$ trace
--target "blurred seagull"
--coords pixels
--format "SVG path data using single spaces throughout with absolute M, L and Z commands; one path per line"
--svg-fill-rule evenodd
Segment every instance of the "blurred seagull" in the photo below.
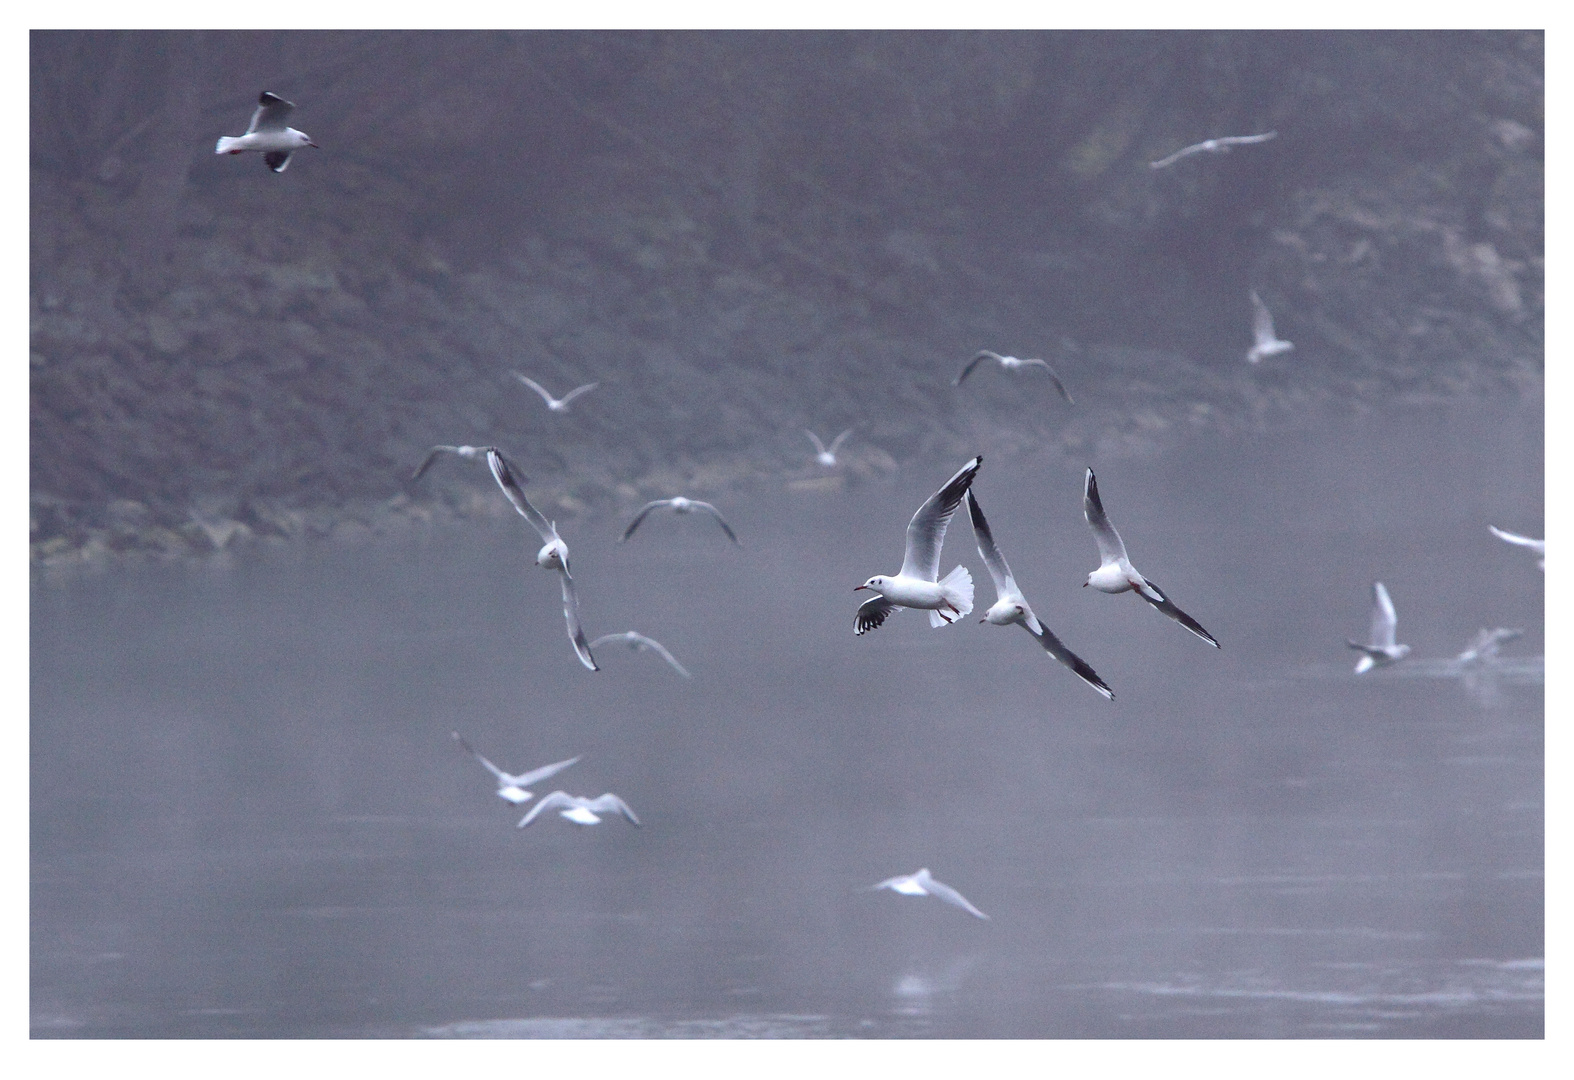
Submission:
M 1543 571 L 1545 568 L 1545 556 L 1546 543 L 1545 539 L 1534 539 L 1498 529 L 1496 526 L 1489 525 L 1489 530 L 1500 539 L 1513 545 L 1526 547 L 1543 557 L 1537 561 L 1539 566 Z
M 1210 139 L 1186 147 L 1160 160 L 1150 162 L 1150 168 L 1157 169 L 1166 167 L 1185 157 L 1201 152 L 1226 153 L 1235 145 L 1246 145 L 1264 142 L 1276 137 L 1277 131 L 1271 131 L 1261 134 L 1246 136 L 1235 136 Z
M 1219 642 L 1196 621 L 1173 604 L 1157 585 L 1137 572 L 1129 560 L 1122 540 L 1103 509 L 1093 470 L 1088 467 L 1085 478 L 1084 510 L 1086 519 L 1094 534 L 1101 558 L 1101 567 L 1090 573 L 1085 584 L 1112 595 L 1131 590 L 1161 612 L 1216 648 L 1220 647 Z
M 1032 635 L 1048 654 L 1067 666 L 1081 679 L 1107 699 L 1113 700 L 1113 692 L 1087 663 L 1063 645 L 1055 635 L 1042 625 L 1022 595 L 1007 564 L 995 543 L 990 529 L 973 492 L 969 488 L 966 498 L 979 552 L 993 580 L 998 599 L 980 621 L 1002 626 L 1017 624 Z
M 453 738 L 485 767 L 496 779 L 498 784 L 497 795 L 516 806 L 528 801 L 534 796 L 525 786 L 548 778 L 579 761 L 579 756 L 552 764 L 518 775 L 506 773 L 472 747 L 456 730 L 451 733 Z
M 590 643 L 590 649 L 597 648 L 606 643 L 616 641 L 624 642 L 633 652 L 655 651 L 683 677 L 690 678 L 690 674 L 661 643 L 652 638 L 631 630 L 626 632 L 603 635 Z
M 1373 599 L 1369 637 L 1369 644 L 1363 645 L 1347 638 L 1347 643 L 1350 648 L 1363 654 L 1354 669 L 1355 674 L 1362 674 L 1375 668 L 1395 663 L 1407 656 L 1412 648 L 1407 644 L 1396 644 L 1397 617 L 1394 606 L 1384 585 L 1380 581 L 1372 585 Z
M 854 429 L 850 427 L 835 438 L 828 449 L 812 431 L 805 429 L 805 433 L 812 442 L 816 449 L 816 459 L 819 464 L 830 469 L 836 465 L 836 452 L 844 440 L 851 434 Z
M 579 386 L 569 392 L 561 399 L 556 399 L 537 382 L 514 370 L 515 377 L 532 389 L 543 399 L 550 411 L 557 413 L 563 413 L 567 411 L 570 403 L 579 396 L 599 386 L 599 381 Z
M 669 508 L 678 514 L 686 514 L 696 510 L 701 510 L 713 516 L 730 540 L 741 547 L 741 542 L 714 506 L 709 503 L 679 496 L 668 499 L 655 500 L 646 504 L 636 515 L 627 527 L 621 541 L 626 542 L 644 519 L 653 510 L 659 508 Z
M 1293 350 L 1294 346 L 1291 342 L 1278 339 L 1275 333 L 1272 317 L 1266 306 L 1255 291 L 1250 291 L 1250 298 L 1254 307 L 1253 324 L 1254 344 L 1246 355 L 1247 362 L 1255 364 L 1266 358 Z
M 463 458 L 472 460 L 485 454 L 488 447 L 438 445 L 432 447 L 426 457 L 413 473 L 412 480 L 418 480 L 424 473 L 441 454 L 446 452 L 455 454 Z
M 536 557 L 536 566 L 559 571 L 567 631 L 580 662 L 591 671 L 599 671 L 579 622 L 575 587 L 569 569 L 569 553 L 566 545 L 557 532 L 554 522 L 550 522 L 528 502 L 507 461 L 497 447 L 486 447 L 485 451 L 489 467 L 499 485 L 515 508 L 540 534 L 544 542 Z
M 263 151 L 265 163 L 274 173 L 281 173 L 287 168 L 292 152 L 305 146 L 319 147 L 303 132 L 287 126 L 284 121 L 295 105 L 268 91 L 263 91 L 246 133 L 238 137 L 223 136 L 218 139 L 215 154 L 238 154 L 248 151 Z
M 932 628 L 958 620 L 973 610 L 973 582 L 967 568 L 959 564 L 944 580 L 936 581 L 946 527 L 981 466 L 981 455 L 970 460 L 941 489 L 922 504 L 907 526 L 904 559 L 897 576 L 875 575 L 853 590 L 870 590 L 880 594 L 864 602 L 855 613 L 855 635 L 861 635 L 882 625 L 892 611 L 902 608 L 928 609 Z
M 1060 394 L 1069 404 L 1073 404 L 1073 400 L 1055 370 L 1044 360 L 1040 358 L 1020 359 L 1013 356 L 1004 356 L 988 350 L 980 350 L 964 367 L 953 381 L 953 387 L 959 387 L 978 364 L 987 359 L 992 359 L 999 362 L 1006 371 L 1016 371 L 1033 366 L 1040 366 L 1046 371 Z
M 989 916 L 980 911 L 954 888 L 933 878 L 928 868 L 921 868 L 916 873 L 889 878 L 873 886 L 868 887 L 863 891 L 874 891 L 886 889 L 908 896 L 931 896 L 964 910 L 980 919 L 988 920 Z M 538 804 L 536 811 L 540 810 L 542 804 Z
M 616 812 L 620 814 L 633 825 L 640 826 L 640 822 L 629 806 L 615 794 L 605 793 L 595 798 L 571 796 L 558 789 L 543 798 L 518 822 L 517 828 L 526 828 L 539 816 L 549 810 L 556 809 L 564 819 L 579 825 L 593 825 L 601 822 L 600 814 Z
M 1460 665 L 1491 662 L 1496 660 L 1502 644 L 1522 636 L 1524 632 L 1522 629 L 1499 628 L 1482 628 L 1469 647 L 1456 657 L 1454 663 Z

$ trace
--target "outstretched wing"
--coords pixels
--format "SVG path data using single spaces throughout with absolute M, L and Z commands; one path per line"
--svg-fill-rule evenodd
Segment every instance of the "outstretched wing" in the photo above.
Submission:
M 655 651 L 683 677 L 690 678 L 690 674 L 672 655 L 662 644 L 654 639 L 640 635 L 639 640 Z
M 577 387 L 568 393 L 559 403 L 562 406 L 566 406 L 578 397 L 594 389 L 599 385 L 599 381 Z
M 1545 540 L 1531 538 L 1502 530 L 1490 524 L 1488 529 L 1499 539 L 1514 545 L 1527 547 L 1544 554 L 1545 550 Z
M 585 808 L 595 812 L 616 812 L 620 814 L 633 825 L 640 826 L 640 821 L 629 806 L 618 796 L 612 793 L 604 793 L 594 799 L 584 802 Z
M 1207 148 L 1208 144 L 1204 142 L 1185 147 L 1178 151 L 1164 158 L 1157 161 L 1150 162 L 1150 168 L 1157 169 L 1166 167 L 1185 157 L 1203 150 Z
M 488 464 L 495 479 L 518 513 L 532 525 L 546 542 L 556 538 L 556 531 L 548 520 L 529 503 L 509 463 L 496 447 L 487 447 L 486 454 Z
M 818 454 L 828 453 L 824 445 L 815 433 L 808 429 L 803 430 L 813 444 Z
M 943 901 L 966 911 L 978 918 L 986 920 L 990 917 L 978 909 L 959 892 L 952 887 L 935 879 L 931 876 L 923 883 L 929 894 Z
M 500 781 L 506 781 L 513 779 L 493 763 L 474 749 L 458 732 L 454 731 L 451 736 L 468 752 L 474 757 L 490 772 Z
M 651 511 L 659 507 L 670 505 L 671 500 L 655 500 L 646 504 L 636 515 L 626 528 L 620 541 L 626 542 L 640 524 Z
M 1173 604 L 1158 586 L 1144 577 L 1144 584 L 1158 597 L 1150 596 L 1146 590 L 1139 589 L 1134 591 L 1157 610 L 1216 648 L 1221 648 L 1220 643 L 1195 620 Z
M 1260 346 L 1269 345 L 1276 341 L 1275 331 L 1271 314 L 1264 303 L 1255 291 L 1250 291 L 1250 297 L 1254 307 L 1253 324 L 1253 334 L 1255 343 Z
M 577 609 L 577 597 L 573 580 L 566 571 L 559 571 L 562 589 L 563 607 L 569 637 L 581 663 L 592 672 L 599 669 L 592 655 L 579 621 Z
M 1223 145 L 1244 145 L 1265 142 L 1277 136 L 1276 130 L 1260 134 L 1245 136 L 1228 136 L 1220 138 L 1214 141 Z
M 953 381 L 953 387 L 959 386 L 975 368 L 978 364 L 987 359 L 1001 360 L 999 354 L 986 350 L 981 350 L 967 363 Z
M 554 404 L 555 399 L 539 384 L 528 377 L 517 371 L 511 372 L 523 383 L 536 392 L 549 407 Z
M 855 428 L 849 428 L 840 433 L 833 441 L 830 447 L 829 451 L 833 456 L 842 444 L 853 432 Z
M 571 766 L 581 760 L 581 755 L 576 757 L 537 768 L 513 778 L 516 784 L 522 787 L 542 781 Z
M 741 542 L 716 508 L 707 502 L 699 501 L 691 501 L 692 506 L 704 510 L 713 516 L 726 534 L 734 543 L 741 547 Z
M 974 494 L 968 489 L 966 499 L 978 549 L 993 580 L 998 600 L 1010 595 L 1021 595 L 1008 566 L 994 541 L 991 531 Z
M 517 827 L 522 829 L 528 827 L 535 819 L 548 810 L 571 808 L 578 804 L 575 798 L 560 790 L 556 790 L 543 798 L 519 821 Z
M 878 595 L 861 604 L 855 614 L 855 635 L 861 635 L 881 626 L 897 606 L 882 595 Z
M 1097 487 L 1093 470 L 1089 466 L 1085 476 L 1084 510 L 1086 519 L 1092 530 L 1100 553 L 1101 563 L 1107 564 L 1127 559 L 1127 553 L 1122 540 L 1105 513 Z
M 1068 404 L 1075 404 L 1059 376 L 1050 364 L 1041 358 L 1023 360 L 1023 364 L 1040 366 L 1045 369 L 1059 393 Z
M 954 512 L 977 475 L 982 459 L 980 454 L 968 462 L 937 492 L 922 504 L 913 517 L 907 529 L 903 564 L 899 572 L 901 576 L 920 578 L 931 582 L 936 581 L 944 535 Z
M 1396 642 L 1397 617 L 1395 609 L 1385 586 L 1380 582 L 1373 582 L 1373 603 L 1369 641 L 1373 647 L 1393 647 Z
M 1037 632 L 1030 626 L 1024 627 L 1039 643 L 1045 651 L 1066 666 L 1081 679 L 1108 700 L 1113 700 L 1114 695 L 1112 689 L 1099 677 L 1092 667 L 1070 650 L 1046 627 L 1035 617 L 1034 622 L 1038 624 Z
M 259 97 L 259 103 L 252 118 L 246 134 L 262 131 L 281 131 L 285 129 L 287 115 L 295 108 L 292 103 L 268 91 L 263 91 Z
M 445 446 L 434 446 L 412 474 L 412 480 L 418 480 L 439 456 L 445 452 L 452 451 L 456 448 Z

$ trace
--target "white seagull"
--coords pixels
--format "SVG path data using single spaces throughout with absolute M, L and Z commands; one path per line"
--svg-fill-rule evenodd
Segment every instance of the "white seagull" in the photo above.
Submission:
M 1350 648 L 1363 654 L 1354 669 L 1355 674 L 1362 674 L 1375 668 L 1395 663 L 1407 656 L 1412 648 L 1407 644 L 1396 644 L 1397 617 L 1394 606 L 1384 585 L 1380 582 L 1374 582 L 1369 644 L 1363 645 L 1347 638 L 1347 643 Z
M 1103 509 L 1092 468 L 1087 468 L 1085 480 L 1084 509 L 1086 519 L 1092 530 L 1100 553 L 1101 565 L 1089 575 L 1084 585 L 1112 595 L 1131 590 L 1161 612 L 1216 648 L 1220 647 L 1219 642 L 1194 619 L 1174 605 L 1157 585 L 1135 570 L 1129 559 L 1123 542 Z
M 307 134 L 285 125 L 286 118 L 295 105 L 268 91 L 263 91 L 246 133 L 238 137 L 222 136 L 217 141 L 215 154 L 238 154 L 248 151 L 263 151 L 265 163 L 274 173 L 281 173 L 287 168 L 292 152 L 305 146 L 319 147 Z
M 1539 555 L 1538 565 L 1543 571 L 1545 568 L 1545 555 L 1546 543 L 1545 539 L 1535 539 L 1502 530 L 1489 524 L 1489 529 L 1497 538 L 1513 545 L 1527 547 Z
M 624 642 L 633 652 L 655 651 L 683 677 L 690 678 L 690 674 L 661 643 L 652 638 L 631 630 L 626 632 L 603 635 L 590 643 L 590 649 L 598 648 L 603 644 L 615 641 Z
M 1473 663 L 1488 663 L 1496 661 L 1501 645 L 1506 642 L 1523 636 L 1523 629 L 1498 628 L 1482 628 L 1470 646 L 1455 658 L 1455 664 L 1462 666 Z
M 851 434 L 854 429 L 849 428 L 837 436 L 827 448 L 813 431 L 805 429 L 805 433 L 812 442 L 816 449 L 816 459 L 819 464 L 830 469 L 836 465 L 836 452 L 844 440 Z
M 978 909 L 954 888 L 933 878 L 928 868 L 920 868 L 916 873 L 893 877 L 868 887 L 863 891 L 874 891 L 886 889 L 908 896 L 931 896 L 964 910 L 980 919 L 988 920 L 989 916 Z
M 959 563 L 943 580 L 937 581 L 942 545 L 948 523 L 976 476 L 983 460 L 981 455 L 970 460 L 941 489 L 922 504 L 907 526 L 904 559 L 898 575 L 875 575 L 853 590 L 869 590 L 880 594 L 864 602 L 855 613 L 855 635 L 861 635 L 880 626 L 894 609 L 909 608 L 928 609 L 931 627 L 938 627 L 966 616 L 973 609 L 973 584 L 969 571 Z
M 1150 168 L 1157 169 L 1166 167 L 1185 157 L 1201 152 L 1226 153 L 1234 146 L 1261 143 L 1276 137 L 1276 130 L 1260 134 L 1247 136 L 1233 136 L 1210 139 L 1186 147 L 1160 160 L 1150 162 Z
M 641 824 L 629 806 L 617 794 L 605 793 L 595 798 L 572 796 L 558 789 L 543 798 L 518 822 L 518 828 L 526 828 L 539 816 L 550 809 L 556 809 L 564 819 L 579 825 L 594 825 L 601 821 L 599 814 L 617 812 L 636 827 Z
M 526 786 L 550 777 L 579 761 L 580 756 L 548 765 L 518 775 L 506 773 L 472 747 L 456 730 L 451 735 L 463 748 L 473 756 L 496 778 L 498 786 L 497 791 L 498 796 L 515 805 L 529 801 L 534 795 Z
M 413 473 L 412 480 L 418 480 L 439 456 L 444 453 L 452 453 L 466 459 L 472 460 L 485 454 L 487 447 L 438 445 L 432 447 L 425 458 Z
M 506 460 L 497 447 L 487 447 L 485 451 L 489 467 L 499 485 L 515 508 L 536 530 L 545 541 L 534 560 L 539 567 L 558 571 L 560 575 L 564 612 L 568 634 L 581 663 L 591 671 L 599 671 L 579 622 L 576 593 L 569 567 L 569 553 L 566 545 L 557 532 L 554 522 L 550 522 L 529 503 Z
M 1034 366 L 1042 367 L 1048 374 L 1057 390 L 1069 405 L 1074 403 L 1059 376 L 1048 362 L 1040 358 L 1019 359 L 1013 356 L 1006 356 L 987 350 L 980 350 L 964 367 L 953 381 L 953 387 L 959 387 L 978 364 L 987 359 L 997 360 L 1006 371 L 1015 371 Z
M 1247 361 L 1254 364 L 1258 363 L 1263 359 L 1293 350 L 1293 343 L 1276 338 L 1272 317 L 1266 306 L 1255 291 L 1250 291 L 1250 298 L 1254 308 L 1253 323 L 1254 344 L 1246 355 Z
M 1064 664 L 1098 693 L 1111 701 L 1114 696 L 1113 691 L 1088 664 L 1062 644 L 1059 639 L 1040 622 L 1021 593 L 1007 564 L 995 543 L 990 529 L 973 492 L 968 490 L 966 498 L 979 552 L 993 580 L 998 599 L 980 621 L 999 626 L 1018 625 L 1031 634 L 1047 653 Z
M 555 398 L 538 383 L 519 372 L 513 371 L 515 377 L 532 389 L 543 399 L 550 411 L 557 413 L 566 412 L 570 403 L 579 396 L 599 386 L 599 381 L 579 386 L 569 392 L 561 399 Z
M 622 538 L 623 543 L 627 541 L 647 515 L 653 510 L 659 508 L 669 508 L 678 514 L 685 514 L 699 509 L 713 516 L 730 540 L 741 547 L 741 542 L 716 508 L 709 503 L 678 496 L 673 498 L 650 501 L 640 510 L 626 528 Z

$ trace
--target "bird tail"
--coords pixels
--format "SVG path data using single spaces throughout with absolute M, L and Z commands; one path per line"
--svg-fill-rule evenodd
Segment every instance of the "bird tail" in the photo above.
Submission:
M 973 584 L 970 573 L 964 565 L 958 565 L 939 583 L 944 599 L 956 610 L 931 610 L 930 615 L 931 627 L 938 627 L 967 615 L 973 610 Z
M 215 152 L 217 154 L 224 154 L 232 152 L 232 147 L 242 140 L 238 137 L 222 136 L 217 141 Z

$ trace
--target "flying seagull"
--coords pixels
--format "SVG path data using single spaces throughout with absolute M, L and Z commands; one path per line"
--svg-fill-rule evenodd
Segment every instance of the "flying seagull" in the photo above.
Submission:
M 307 134 L 285 125 L 286 118 L 295 105 L 268 91 L 263 91 L 246 133 L 238 137 L 223 136 L 218 139 L 215 154 L 238 154 L 248 151 L 263 151 L 265 163 L 274 173 L 281 173 L 287 168 L 292 152 L 305 146 L 319 147 Z
M 640 510 L 626 528 L 622 538 L 623 543 L 627 541 L 647 515 L 653 510 L 659 508 L 669 508 L 678 514 L 686 514 L 696 510 L 701 510 L 713 516 L 730 540 L 741 547 L 741 542 L 716 508 L 709 503 L 678 496 L 673 498 L 650 501 Z
M 1098 693 L 1110 700 L 1114 697 L 1113 691 L 1087 663 L 1063 645 L 1057 637 L 1039 621 L 1020 591 L 1007 563 L 996 545 L 990 529 L 973 492 L 969 488 L 966 498 L 979 552 L 993 580 L 998 599 L 981 621 L 1000 626 L 1017 624 L 1032 635 L 1047 653 L 1064 664 Z
M 1186 147 L 1160 160 L 1150 162 L 1150 168 L 1157 169 L 1166 167 L 1185 157 L 1201 152 L 1226 153 L 1234 146 L 1261 143 L 1276 137 L 1276 130 L 1260 134 L 1247 136 L 1233 136 L 1210 139 Z
M 981 362 L 987 359 L 998 361 L 1005 370 L 1013 372 L 1034 366 L 1042 367 L 1048 374 L 1057 390 L 1068 404 L 1073 404 L 1073 400 L 1058 375 L 1048 362 L 1040 358 L 1019 359 L 1013 356 L 1006 356 L 987 350 L 980 350 L 964 367 L 953 381 L 953 386 L 958 387 Z
M 1247 361 L 1254 364 L 1258 363 L 1263 359 L 1293 350 L 1293 343 L 1276 338 L 1272 317 L 1266 306 L 1255 291 L 1250 291 L 1250 298 L 1254 308 L 1253 323 L 1254 344 L 1246 355 Z
M 548 765 L 517 775 L 506 773 L 472 747 L 456 730 L 450 734 L 461 746 L 474 757 L 496 778 L 498 786 L 497 791 L 498 796 L 515 805 L 529 801 L 534 795 L 526 786 L 548 778 L 579 761 L 580 756 Z
M 515 508 L 540 534 L 544 542 L 536 557 L 536 565 L 559 572 L 567 631 L 580 662 L 591 671 L 599 671 L 579 622 L 575 587 L 570 573 L 568 548 L 555 529 L 555 522 L 550 522 L 528 502 L 507 461 L 496 447 L 487 447 L 485 451 L 489 467 L 499 485 Z
M 854 428 L 850 428 L 837 435 L 828 449 L 813 432 L 805 428 L 805 433 L 812 442 L 816 449 L 816 459 L 819 464 L 830 469 L 836 465 L 836 452 L 842 443 L 852 432 Z
M 626 632 L 603 635 L 590 643 L 590 649 L 598 648 L 603 644 L 616 641 L 623 642 L 634 652 L 655 651 L 683 677 L 690 678 L 690 674 L 661 643 L 652 638 L 631 630 Z
M 436 445 L 432 447 L 424 459 L 413 473 L 412 480 L 418 480 L 439 456 L 445 452 L 455 454 L 463 458 L 471 460 L 484 455 L 488 447 Z
M 1363 645 L 1347 638 L 1347 643 L 1350 648 L 1363 654 L 1354 669 L 1355 674 L 1362 674 L 1376 667 L 1386 666 L 1397 662 L 1409 654 L 1411 647 L 1407 644 L 1396 644 L 1397 617 L 1394 606 L 1384 585 L 1375 581 L 1372 587 L 1373 597 L 1369 644 Z
M 1535 539 L 1498 529 L 1496 526 L 1489 525 L 1489 530 L 1501 540 L 1514 545 L 1528 548 L 1542 557 L 1538 561 L 1538 565 L 1541 569 L 1545 569 L 1545 555 L 1546 543 L 1545 539 Z
M 907 526 L 904 559 L 900 570 L 895 576 L 875 575 L 853 590 L 870 590 L 880 594 L 864 602 L 855 613 L 855 635 L 861 635 L 882 625 L 892 611 L 902 608 L 928 609 L 931 627 L 938 627 L 966 616 L 973 609 L 973 582 L 967 568 L 959 564 L 942 580 L 937 581 L 942 545 L 947 526 L 981 466 L 982 455 L 969 460 L 941 489 L 922 504 Z
M 529 827 L 538 816 L 549 810 L 556 809 L 564 819 L 579 825 L 594 825 L 601 821 L 599 814 L 617 812 L 636 827 L 642 824 L 631 809 L 617 794 L 605 793 L 595 798 L 571 796 L 558 789 L 543 798 L 518 822 L 518 828 Z
M 514 371 L 515 377 L 532 389 L 543 399 L 550 411 L 557 413 L 567 412 L 569 404 L 577 397 L 599 386 L 599 381 L 579 386 L 569 392 L 561 399 L 555 398 L 539 384 L 521 373 Z
M 980 919 L 988 920 L 989 916 L 979 910 L 954 888 L 933 878 L 928 868 L 920 868 L 916 873 L 889 878 L 873 886 L 869 886 L 865 891 L 873 891 L 885 889 L 907 896 L 931 896 L 964 910 Z M 542 807 L 538 803 L 537 812 Z
M 1454 661 L 1456 665 L 1463 665 L 1479 662 L 1491 662 L 1497 659 L 1500 648 L 1503 643 L 1521 637 L 1525 631 L 1521 629 L 1500 628 L 1482 628 L 1469 647 L 1458 655 Z
M 1196 621 L 1173 604 L 1157 585 L 1136 571 L 1128 557 L 1122 540 L 1103 509 L 1093 470 L 1088 467 L 1085 479 L 1084 511 L 1086 519 L 1094 534 L 1101 557 L 1101 565 L 1089 575 L 1084 584 L 1110 594 L 1132 591 L 1161 612 L 1216 648 L 1220 647 L 1219 642 Z

